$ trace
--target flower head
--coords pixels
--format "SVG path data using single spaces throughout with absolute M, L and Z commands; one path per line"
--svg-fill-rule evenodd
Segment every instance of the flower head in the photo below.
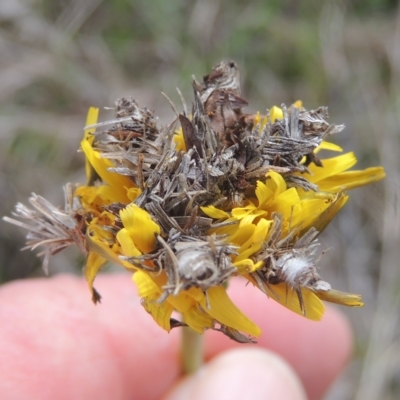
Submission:
M 17 216 L 34 222 L 30 225 L 8 218 L 7 220 L 30 230 L 28 248 L 43 246 L 45 257 L 75 242 L 87 256 L 84 272 L 95 303 L 101 299 L 93 284 L 95 277 L 105 261 L 110 261 L 132 272 L 145 309 L 164 330 L 185 324 L 201 334 L 208 329 L 218 330 L 239 342 L 251 341 L 261 333 L 259 327 L 238 309 L 228 296 L 225 286 L 231 277 L 240 275 L 273 299 L 295 312 L 313 320 L 320 320 L 324 311 L 323 300 L 349 306 L 362 306 L 361 296 L 333 290 L 329 284 L 321 279 L 317 266 L 320 255 L 318 236 L 348 200 L 347 190 L 375 182 L 386 175 L 380 166 L 358 171 L 349 171 L 357 161 L 353 152 L 321 160 L 318 155 L 320 150 L 341 151 L 339 147 L 327 141 L 327 137 L 342 130 L 344 126 L 328 124 L 326 107 L 308 111 L 298 101 L 289 108 L 273 106 L 265 115 L 243 113 L 242 108 L 248 104 L 241 96 L 238 68 L 235 63 L 219 63 L 201 83 L 193 81 L 195 99 L 191 116 L 179 114 L 180 128 L 174 133 L 174 123 L 160 129 L 148 108 L 140 108 L 131 97 L 116 101 L 116 119 L 97 124 L 98 109 L 90 108 L 81 148 L 86 156 L 87 184 L 71 189 L 65 211 L 60 211 L 36 196 L 31 199 L 35 212 L 21 205 L 17 206 Z M 177 310 L 183 317 L 178 321 L 171 316 Z

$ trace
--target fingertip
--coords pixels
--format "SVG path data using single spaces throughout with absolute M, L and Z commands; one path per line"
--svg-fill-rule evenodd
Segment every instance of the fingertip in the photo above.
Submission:
M 278 400 L 283 399 L 301 400 L 306 399 L 305 392 L 298 378 L 288 364 L 278 356 L 273 353 L 263 349 L 253 348 L 235 348 L 227 351 L 215 357 L 195 374 L 184 378 L 170 391 L 164 400 L 183 400 L 189 398 L 193 400 L 216 398 L 220 400 L 231 400 L 249 398 L 253 400 L 271 398 Z
M 260 326 L 262 334 L 257 340 L 257 347 L 267 348 L 278 354 L 290 364 L 299 376 L 311 400 L 320 398 L 328 389 L 346 365 L 351 355 L 353 341 L 351 327 L 347 318 L 340 310 L 333 306 L 326 305 L 326 312 L 322 320 L 318 322 L 311 321 L 288 310 L 273 300 L 266 297 L 262 292 L 244 284 L 242 280 L 232 280 L 229 292 L 233 300 L 242 311 Z M 209 332 L 206 337 L 207 356 L 212 357 L 216 354 L 233 347 L 251 345 L 240 345 L 215 332 Z
M 168 334 L 160 329 L 143 309 L 128 274 L 98 275 L 96 286 L 103 297 L 101 304 L 95 305 L 91 302 L 86 282 L 75 277 L 63 275 L 50 279 L 40 279 L 15 282 L 2 286 L 0 292 L 0 320 L 8 321 L 0 328 L 0 353 L 4 362 L 0 363 L 0 392 L 4 398 L 31 398 L 32 392 L 35 398 L 46 399 L 60 398 L 60 387 L 63 387 L 62 398 L 131 398 L 158 399 L 175 381 L 179 375 L 178 331 Z M 156 375 L 158 384 L 153 383 Z

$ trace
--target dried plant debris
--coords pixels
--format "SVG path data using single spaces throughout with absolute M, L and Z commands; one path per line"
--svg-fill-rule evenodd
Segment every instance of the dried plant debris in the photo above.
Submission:
M 344 125 L 330 125 L 326 106 L 307 111 L 299 101 L 290 106 L 273 107 L 264 113 L 244 113 L 248 103 L 242 96 L 239 69 L 234 62 L 221 62 L 200 82 L 193 79 L 194 100 L 189 114 L 182 94 L 182 112 L 169 100 L 176 115 L 169 125 L 160 126 L 151 109 L 141 108 L 131 96 L 115 101 L 115 119 L 97 123 L 98 109 L 90 109 L 81 147 L 87 159 L 87 185 L 65 186 L 66 204 L 64 210 L 57 209 L 37 194 L 30 198 L 33 209 L 17 204 L 15 219 L 4 217 L 7 221 L 29 230 L 26 249 L 41 247 L 46 273 L 49 256 L 74 243 L 87 257 L 84 272 L 95 302 L 100 301 L 100 294 L 92 287 L 95 276 L 107 260 L 120 265 L 133 272 L 144 307 L 165 330 L 187 325 L 201 333 L 208 329 L 218 330 L 237 342 L 248 343 L 262 331 L 231 302 L 226 292 L 227 281 L 233 276 L 241 275 L 276 301 L 307 318 L 319 320 L 324 312 L 320 299 L 350 306 L 362 306 L 360 296 L 336 291 L 321 279 L 317 270 L 318 254 L 318 235 L 347 201 L 346 189 L 368 184 L 383 178 L 384 172 L 380 166 L 350 173 L 346 172 L 356 161 L 352 152 L 325 161 L 316 154 L 322 149 L 337 151 L 342 150 L 325 139 L 341 131 Z M 174 310 L 182 314 L 181 322 L 170 316 Z
M 33 208 L 29 208 L 19 202 L 16 206 L 16 210 L 13 215 L 19 218 L 19 220 L 7 217 L 3 217 L 4 220 L 11 223 L 28 230 L 26 246 L 22 250 L 29 249 L 33 250 L 40 246 L 44 249 L 37 255 L 43 257 L 43 268 L 47 275 L 50 256 L 54 255 L 63 250 L 71 245 L 76 244 L 81 251 L 86 255 L 87 251 L 84 241 L 84 220 L 79 212 L 81 208 L 79 201 L 74 195 L 74 190 L 73 185 L 69 184 L 64 187 L 65 197 L 65 206 L 63 211 L 59 209 L 40 196 L 33 193 L 29 200 Z

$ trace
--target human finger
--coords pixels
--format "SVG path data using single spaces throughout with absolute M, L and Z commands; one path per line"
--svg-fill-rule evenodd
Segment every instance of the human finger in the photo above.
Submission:
M 82 391 L 90 397 L 103 398 L 124 398 L 124 394 L 130 393 L 132 398 L 158 398 L 180 376 L 179 331 L 174 329 L 169 335 L 159 328 L 148 314 L 144 312 L 128 274 L 99 276 L 95 284 L 104 297 L 103 304 L 95 306 L 88 300 L 90 296 L 83 280 L 68 276 L 11 283 L 0 290 L 0 321 L 6 321 L 0 329 L 0 348 L 3 361 L 0 366 L 2 378 L 14 371 L 10 379 L 2 380 L 3 384 L 17 393 L 24 390 L 29 394 L 39 390 L 46 390 L 50 398 L 63 386 L 66 375 L 72 384 L 63 388 L 62 395 L 69 399 L 69 390 Z M 264 333 L 259 339 L 260 345 L 281 353 L 295 368 L 301 377 L 307 391 L 315 396 L 325 389 L 339 369 L 338 359 L 343 361 L 343 349 L 334 356 L 330 371 L 322 359 L 323 355 L 318 352 L 319 348 L 330 344 L 331 334 L 323 334 L 335 328 L 339 339 L 343 339 L 334 314 L 330 309 L 321 323 L 304 324 L 304 319 L 275 306 L 273 301 L 260 297 L 260 293 L 233 281 L 230 294 L 243 310 L 262 326 Z M 221 334 L 215 335 L 206 333 L 207 354 L 209 358 L 236 344 L 230 340 L 224 340 Z M 311 346 L 315 364 L 309 362 L 311 358 L 309 350 Z
M 197 373 L 184 378 L 173 387 L 164 400 L 203 400 L 215 398 L 221 400 L 240 400 L 245 399 L 260 400 L 269 398 L 276 400 L 303 400 L 307 398 L 299 379 L 295 374 L 292 368 L 281 358 L 275 354 L 264 349 L 254 347 L 252 348 L 241 348 L 231 349 L 219 354 L 208 363 L 203 366 Z
M 318 322 L 311 321 L 288 310 L 273 300 L 268 298 L 259 290 L 245 285 L 243 280 L 238 279 L 231 281 L 229 289 L 230 296 L 237 306 L 262 328 L 262 334 L 257 340 L 257 345 L 270 350 L 282 356 L 294 369 L 301 379 L 310 400 L 320 399 L 344 368 L 350 357 L 352 346 L 352 333 L 348 322 L 344 315 L 336 309 L 328 306 L 322 320 Z M 225 349 L 242 346 L 224 337 L 217 332 L 211 332 L 206 337 L 206 351 L 207 357 L 212 357 Z
M 95 306 L 90 300 L 90 294 L 83 279 L 65 275 L 53 278 L 19 281 L 4 285 L 0 290 L 0 377 L 0 398 L 78 399 L 157 399 L 170 387 L 180 374 L 178 351 L 178 331 L 168 334 L 160 329 L 142 308 L 129 274 L 118 274 L 97 277 L 96 285 L 103 297 L 103 303 Z

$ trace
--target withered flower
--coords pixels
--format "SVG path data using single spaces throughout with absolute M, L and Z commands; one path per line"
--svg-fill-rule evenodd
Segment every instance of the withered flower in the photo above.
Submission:
M 385 177 L 383 167 L 375 167 L 357 171 L 349 171 L 357 162 L 354 153 L 349 153 L 326 159 L 318 158 L 321 149 L 339 152 L 343 149 L 325 140 L 345 127 L 328 123 L 327 107 L 307 111 L 299 101 L 290 106 L 273 107 L 264 114 L 245 114 L 242 109 L 249 104 L 242 98 L 238 68 L 234 62 L 221 62 L 201 82 L 193 81 L 194 101 L 189 115 L 183 101 L 183 112 L 177 113 L 169 125 L 161 128 L 150 109 L 140 108 L 133 98 L 119 99 L 115 105 L 115 119 L 97 124 L 98 109 L 90 108 L 81 148 L 86 157 L 87 185 L 66 185 L 66 207 L 62 211 L 35 194 L 31 196 L 32 210 L 18 203 L 15 216 L 29 223 L 5 217 L 7 221 L 29 230 L 27 248 L 43 247 L 45 271 L 49 256 L 74 243 L 87 255 L 84 271 L 94 302 L 100 301 L 100 295 L 93 286 L 94 279 L 103 264 L 110 261 L 131 271 L 145 309 L 166 332 L 177 326 L 188 326 L 201 334 L 208 329 L 217 330 L 240 342 L 250 342 L 261 333 L 260 328 L 237 308 L 227 295 L 226 284 L 231 277 L 241 275 L 272 299 L 311 320 L 320 320 L 324 311 L 323 300 L 349 306 L 362 306 L 360 295 L 338 292 L 321 279 L 317 266 L 320 256 L 318 236 L 348 200 L 347 190 L 375 182 Z M 182 315 L 181 322 L 171 318 L 174 310 Z

